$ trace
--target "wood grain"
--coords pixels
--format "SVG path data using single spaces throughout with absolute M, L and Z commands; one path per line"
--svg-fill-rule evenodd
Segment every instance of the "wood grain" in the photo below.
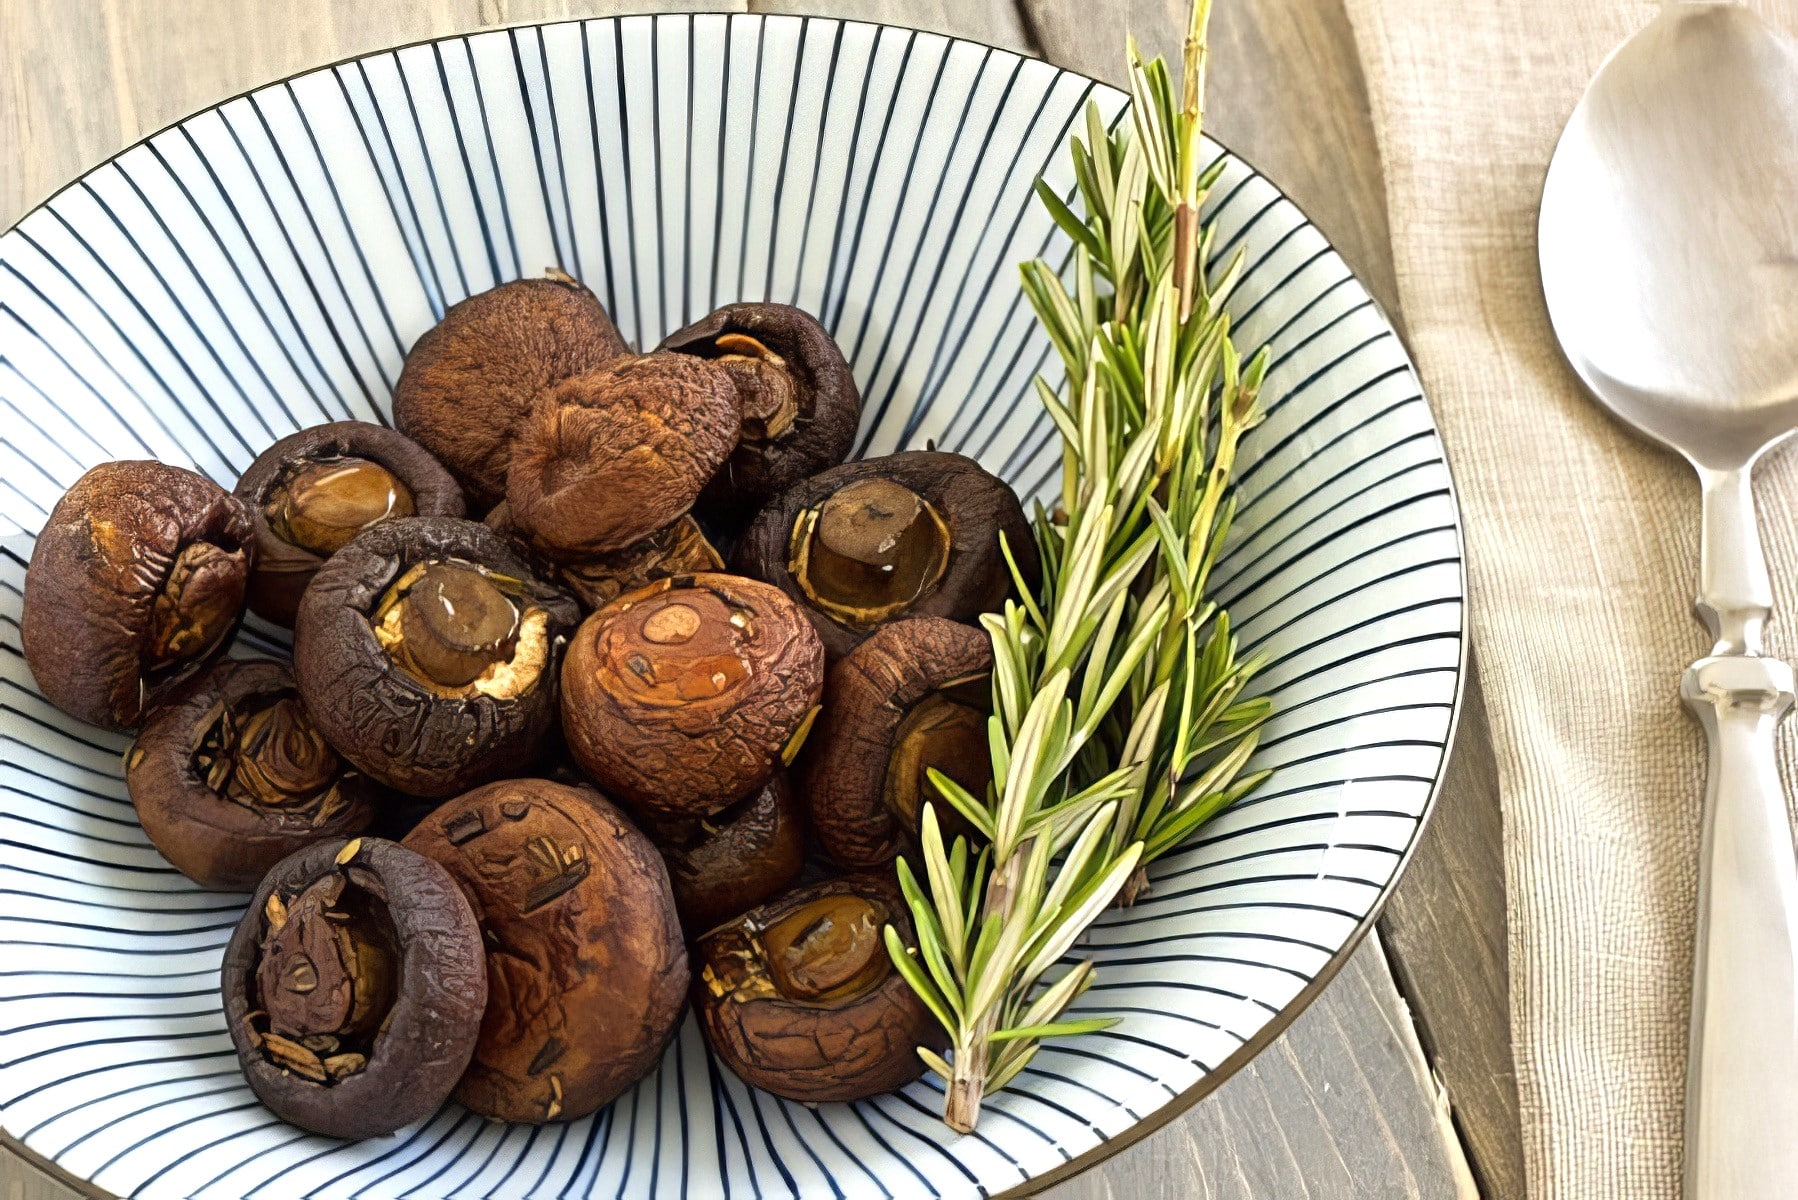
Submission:
M 535 19 L 677 9 L 845 14 L 932 29 L 1034 53 L 1112 81 L 1121 79 L 1126 25 L 1153 52 L 1177 52 L 1186 0 L 861 0 L 761 0 L 722 4 L 637 0 L 621 5 L 570 0 L 0 0 L 0 228 L 96 161 L 197 108 L 306 67 L 422 38 Z M 1251 1065 L 1168 1129 L 1049 1193 L 1055 1200 L 1259 1197 L 1447 1197 L 1471 1194 L 1470 1175 L 1410 1017 L 1378 943 L 1370 938 L 1308 1012 Z M 1490 1197 L 1521 1196 L 1505 995 L 1503 900 L 1495 790 L 1484 723 L 1469 707 L 1449 788 L 1386 923 L 1390 942 Z M 1214 20 L 1210 128 L 1282 186 L 1328 235 L 1390 313 L 1396 313 L 1380 172 L 1360 75 L 1340 0 L 1220 0 Z M 8 1200 L 68 1200 L 76 1194 L 11 1155 L 0 1155 Z

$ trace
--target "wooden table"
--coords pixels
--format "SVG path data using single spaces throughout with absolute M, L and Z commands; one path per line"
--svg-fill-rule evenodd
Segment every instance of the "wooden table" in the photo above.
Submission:
M 1522 1197 L 1521 1138 L 1509 1040 L 1503 882 L 1496 779 L 1478 681 L 1471 682 L 1451 768 L 1431 825 L 1379 928 L 1283 1037 L 1213 1095 L 1148 1139 L 1047 1193 L 1058 1200 L 1189 1198 Z M 1177 58 L 1187 0 L 754 0 L 733 4 L 564 0 L 0 0 L 0 229 L 69 179 L 137 138 L 212 102 L 307 67 L 421 38 L 534 19 L 695 8 L 776 13 L 831 12 L 979 38 L 1118 82 L 1127 27 L 1150 52 Z M 1403 328 L 1396 302 L 1380 164 L 1349 22 L 1338 0 L 1216 0 L 1207 127 L 1270 176 L 1311 216 Z M 78 1193 L 0 1147 L 0 1178 L 7 1200 L 68 1200 Z

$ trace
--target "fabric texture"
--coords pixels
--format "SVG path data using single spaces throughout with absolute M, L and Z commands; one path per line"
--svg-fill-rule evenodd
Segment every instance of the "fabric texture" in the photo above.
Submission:
M 1656 14 L 1657 5 L 1606 0 L 1523 0 L 1509 4 L 1415 0 L 1347 0 L 1382 151 L 1400 300 L 1418 365 L 1445 439 L 1464 514 L 1475 658 L 1490 710 L 1505 816 L 1513 1029 L 1531 1196 L 1559 1200 L 1676 1197 L 1678 1188 L 1704 743 L 1676 697 L 1680 671 L 1709 648 L 1690 606 L 1697 578 L 1699 496 L 1694 474 L 1677 458 L 1636 439 L 1591 401 L 1558 352 L 1541 298 L 1534 239 L 1540 186 L 1560 130 L 1606 54 Z M 1777 599 L 1769 648 L 1790 660 L 1798 638 L 1798 463 L 1788 450 L 1763 461 L 1755 481 Z M 1752 5 L 1786 32 L 1798 31 L 1798 0 Z M 1790 795 L 1798 721 L 1783 726 L 1780 756 Z

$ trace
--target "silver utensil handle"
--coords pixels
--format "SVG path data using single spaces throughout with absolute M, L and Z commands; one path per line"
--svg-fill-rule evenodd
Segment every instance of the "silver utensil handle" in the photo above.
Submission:
M 1794 701 L 1793 671 L 1783 660 L 1727 655 L 1699 660 L 1682 677 L 1681 696 L 1706 731 L 1710 746 L 1708 783 L 1703 815 L 1686 1118 L 1684 1200 L 1766 1200 L 1792 1196 L 1798 1188 L 1798 862 L 1775 759 L 1775 729 Z
M 1711 655 L 1756 655 L 1762 653 L 1764 628 L 1771 612 L 1773 597 L 1751 491 L 1751 465 L 1718 470 L 1700 465 L 1698 469 L 1703 497 L 1700 588 L 1694 608 L 1716 642 Z

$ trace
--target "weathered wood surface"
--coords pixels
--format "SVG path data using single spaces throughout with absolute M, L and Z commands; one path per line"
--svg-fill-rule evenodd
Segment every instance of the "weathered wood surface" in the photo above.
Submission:
M 1116 82 L 1122 75 L 1123 31 L 1133 29 L 1148 52 L 1177 53 L 1186 0 L 749 0 L 737 4 L 666 0 L 193 0 L 0 0 L 0 228 L 81 171 L 144 134 L 214 101 L 310 66 L 431 36 L 535 19 L 680 9 L 843 14 L 941 30 L 1033 53 Z M 1471 1193 L 1467 1167 L 1410 1016 L 1378 944 L 1371 938 L 1307 1013 L 1248 1068 L 1162 1132 L 1049 1193 L 1058 1200 L 1259 1197 L 1453 1197 Z M 1500 842 L 1491 754 L 1476 692 L 1462 725 L 1456 761 L 1435 819 L 1384 924 L 1390 948 L 1487 1196 L 1523 1195 L 1508 1033 Z M 1397 317 L 1378 157 L 1349 29 L 1338 0 L 1220 0 L 1214 20 L 1209 127 L 1294 197 Z M 70 1200 L 69 1189 L 1 1150 L 0 1175 L 8 1200 Z

